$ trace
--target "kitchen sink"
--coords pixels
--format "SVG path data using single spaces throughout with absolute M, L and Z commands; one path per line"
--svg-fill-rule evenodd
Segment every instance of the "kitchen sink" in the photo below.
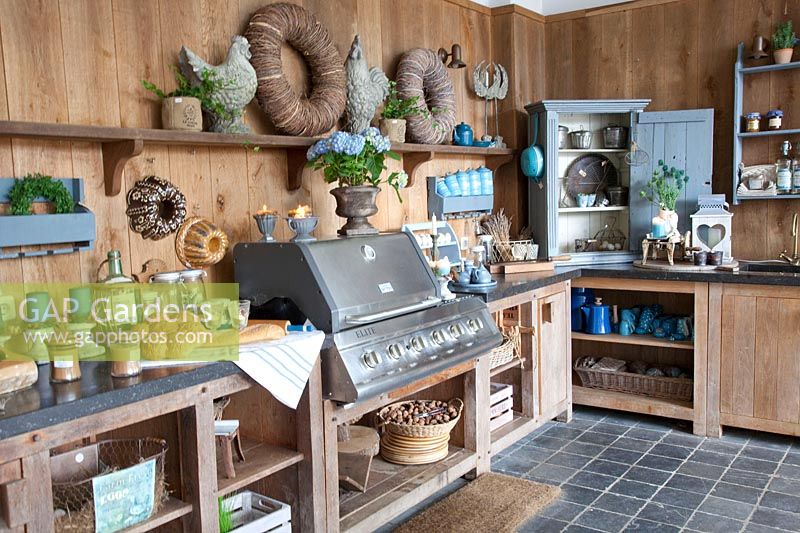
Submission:
M 785 262 L 773 261 L 775 262 L 753 263 L 740 262 L 739 269 L 741 273 L 776 274 L 784 275 L 787 274 L 800 274 L 800 266 L 796 266 Z

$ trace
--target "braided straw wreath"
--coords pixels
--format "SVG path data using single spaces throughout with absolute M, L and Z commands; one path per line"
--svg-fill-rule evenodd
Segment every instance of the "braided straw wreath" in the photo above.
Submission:
M 405 99 L 417 96 L 419 105 L 428 109 L 431 116 L 425 113 L 407 117 L 407 125 L 412 142 L 426 144 L 441 144 L 448 139 L 456 123 L 454 87 L 447 73 L 445 66 L 434 51 L 429 49 L 416 48 L 405 53 L 400 60 L 397 71 L 397 89 L 400 96 Z
M 259 105 L 279 130 L 291 135 L 312 136 L 324 133 L 333 128 L 344 111 L 346 100 L 346 82 L 342 60 L 327 31 L 312 14 L 303 8 L 292 4 L 276 3 L 261 8 L 252 16 L 245 34 L 251 46 L 252 55 L 251 62 L 256 71 L 258 79 L 257 100 Z M 307 98 L 294 92 L 283 73 L 281 57 L 281 46 L 286 42 L 305 57 L 311 74 L 311 92 Z

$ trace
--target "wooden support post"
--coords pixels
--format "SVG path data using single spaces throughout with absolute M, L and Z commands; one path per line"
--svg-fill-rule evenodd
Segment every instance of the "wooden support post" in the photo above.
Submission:
M 535 420 L 537 414 L 538 376 L 537 367 L 538 361 L 537 338 L 535 310 L 533 301 L 529 301 L 520 305 L 520 313 L 519 320 L 521 328 L 521 355 L 523 359 L 523 367 L 521 371 L 521 411 L 524 416 Z
M 196 404 L 181 410 L 180 438 L 182 449 L 181 462 L 182 482 L 184 499 L 193 505 L 191 514 L 184 518 L 186 531 L 219 531 L 219 519 L 217 497 L 217 478 L 214 433 L 213 400 L 209 394 L 207 388 L 203 387 Z
M 477 359 L 475 368 L 464 375 L 464 448 L 473 451 L 477 454 L 477 463 L 475 473 L 476 477 L 490 470 L 491 438 L 489 424 L 489 406 L 490 390 L 489 383 L 490 371 L 489 358 L 485 356 Z
M 566 365 L 567 395 L 566 400 L 568 408 L 557 417 L 558 422 L 569 423 L 572 419 L 572 411 L 573 407 L 572 398 L 572 383 L 571 379 L 572 373 L 572 350 L 571 327 L 567 326 L 565 330 L 566 360 Z M 571 294 L 571 281 L 565 281 L 565 289 L 567 297 L 567 305 L 564 306 L 565 310 L 564 324 L 571 325 L 571 305 L 569 305 Z
M 26 496 L 26 502 L 16 502 L 17 505 L 29 505 L 27 529 L 28 532 L 47 533 L 54 531 L 54 522 L 52 508 L 53 499 L 50 466 L 50 455 L 48 449 L 32 455 L 22 458 L 22 476 L 27 485 Z
M 324 444 L 325 450 L 324 457 L 326 498 L 327 504 L 326 531 L 334 533 L 339 532 L 339 484 L 337 424 L 335 415 L 336 405 L 333 401 L 325 400 L 323 404 L 323 414 Z
M 102 150 L 105 186 L 105 192 L 107 196 L 115 196 L 119 194 L 121 190 L 123 173 L 125 165 L 130 159 L 139 155 L 143 151 L 144 143 L 141 138 L 112 142 L 102 142 Z
M 693 433 L 702 436 L 706 436 L 707 430 L 707 404 L 708 352 L 708 321 L 703 318 L 709 317 L 709 283 L 695 283 L 694 304 L 694 316 L 699 318 L 695 321 L 694 360 Z
M 324 426 L 321 370 L 320 361 L 318 358 L 297 409 L 297 450 L 303 454 L 303 460 L 297 466 L 299 498 L 298 527 L 300 531 L 316 531 L 321 532 L 327 530 L 325 463 L 324 435 L 322 430 Z
M 721 350 L 722 340 L 722 296 L 723 286 L 719 283 L 708 284 L 708 303 L 707 307 L 708 319 L 706 353 L 707 351 L 706 402 L 706 435 L 710 437 L 721 437 L 722 433 L 720 418 Z

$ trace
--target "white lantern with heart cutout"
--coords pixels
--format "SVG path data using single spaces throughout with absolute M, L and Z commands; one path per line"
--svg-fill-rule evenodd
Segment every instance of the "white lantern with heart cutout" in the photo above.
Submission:
M 729 205 L 725 200 L 725 194 L 698 195 L 698 211 L 690 216 L 692 220 L 692 246 L 708 252 L 722 250 L 725 262 L 732 262 L 731 243 L 731 226 L 733 213 L 728 210 Z

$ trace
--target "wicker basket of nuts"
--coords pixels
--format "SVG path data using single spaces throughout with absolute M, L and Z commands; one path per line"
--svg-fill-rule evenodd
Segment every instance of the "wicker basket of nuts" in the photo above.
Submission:
M 449 434 L 460 418 L 463 407 L 463 401 L 457 397 L 447 402 L 436 400 L 409 400 L 388 405 L 379 411 L 378 416 L 379 421 L 384 427 L 387 432 L 410 437 L 435 437 Z

